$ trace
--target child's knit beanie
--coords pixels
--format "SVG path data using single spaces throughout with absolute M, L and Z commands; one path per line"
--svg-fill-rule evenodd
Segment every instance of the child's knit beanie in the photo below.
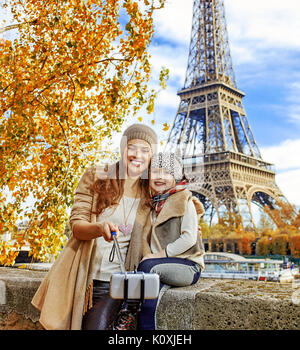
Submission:
M 153 155 L 151 159 L 151 168 L 162 168 L 169 172 L 175 179 L 176 181 L 180 181 L 182 179 L 183 173 L 182 164 L 182 160 L 179 152 L 177 151 L 176 153 L 172 152 L 160 152 Z

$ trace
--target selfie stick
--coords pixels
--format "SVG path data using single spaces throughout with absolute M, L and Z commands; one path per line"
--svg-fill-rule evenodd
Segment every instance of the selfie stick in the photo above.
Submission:
M 119 244 L 117 239 L 117 235 L 115 231 L 112 231 L 111 234 L 113 238 L 116 251 L 119 262 L 120 262 L 121 272 L 126 274 L 126 272 L 120 251 L 120 249 Z

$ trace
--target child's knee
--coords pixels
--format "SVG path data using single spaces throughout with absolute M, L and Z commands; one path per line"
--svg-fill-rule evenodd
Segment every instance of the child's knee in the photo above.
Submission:
M 141 261 L 137 269 L 139 271 L 145 272 L 146 273 L 150 273 L 150 272 L 155 265 L 154 261 L 153 260 L 155 259 L 148 259 Z

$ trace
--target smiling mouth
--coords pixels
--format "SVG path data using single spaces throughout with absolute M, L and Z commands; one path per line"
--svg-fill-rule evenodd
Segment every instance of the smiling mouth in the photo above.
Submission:
M 134 160 L 130 160 L 130 164 L 131 164 L 136 167 L 139 167 L 143 165 L 143 163 L 144 162 L 140 161 L 133 159 Z
M 165 182 L 158 181 L 154 181 L 154 185 L 157 186 L 161 186 L 165 185 Z

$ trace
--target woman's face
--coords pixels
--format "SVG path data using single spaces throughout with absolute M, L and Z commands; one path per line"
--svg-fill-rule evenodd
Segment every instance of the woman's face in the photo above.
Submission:
M 152 154 L 151 148 L 149 144 L 145 141 L 140 139 L 135 139 L 128 141 L 127 146 L 125 150 L 124 157 L 124 162 L 127 169 L 127 175 L 133 177 L 140 176 L 149 166 Z
M 161 193 L 171 188 L 175 185 L 175 180 L 172 174 L 169 173 L 165 170 L 161 168 L 152 168 L 150 174 L 150 186 L 151 190 L 155 193 Z

